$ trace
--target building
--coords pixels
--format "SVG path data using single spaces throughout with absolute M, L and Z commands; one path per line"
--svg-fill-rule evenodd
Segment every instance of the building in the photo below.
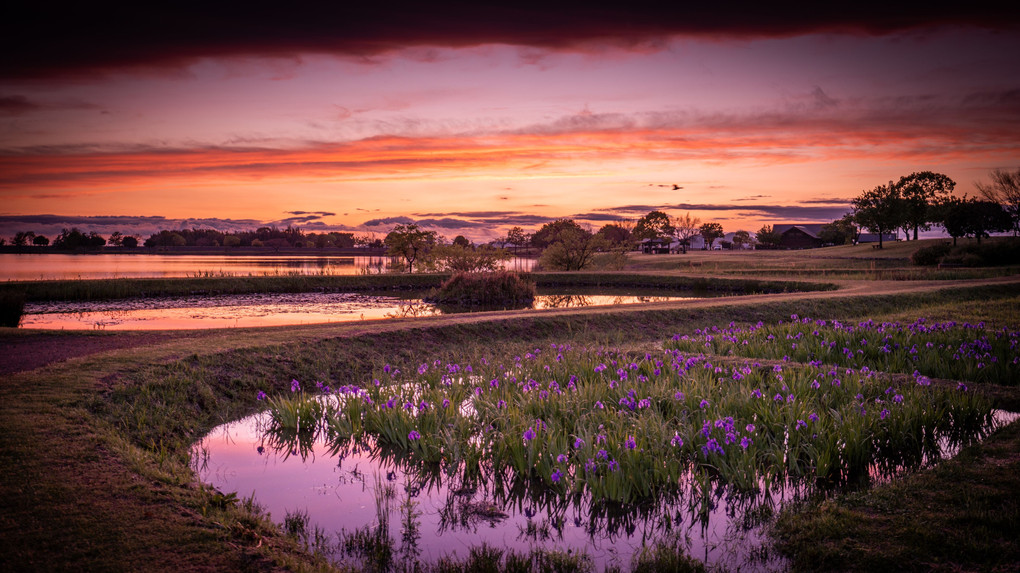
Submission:
M 780 237 L 779 248 L 784 249 L 796 249 L 817 248 L 823 246 L 823 242 L 820 236 L 823 228 L 826 224 L 778 224 L 773 226 L 773 231 Z
M 642 239 L 639 244 L 642 252 L 646 254 L 668 254 L 671 250 L 671 246 L 672 240 L 668 238 L 658 238 L 654 239 Z

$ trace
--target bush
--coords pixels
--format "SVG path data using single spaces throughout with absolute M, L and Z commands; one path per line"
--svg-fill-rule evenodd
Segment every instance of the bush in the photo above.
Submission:
M 952 248 L 949 243 L 942 243 L 920 248 L 911 255 L 911 260 L 914 265 L 923 266 L 933 266 L 939 264 L 944 257 L 949 254 Z
M 528 305 L 534 300 L 536 293 L 535 282 L 507 270 L 488 273 L 457 273 L 443 283 L 437 291 L 433 291 L 425 300 L 432 302 L 461 305 L 508 306 Z
M 1009 238 L 1010 239 L 995 240 L 980 244 L 970 245 L 966 246 L 966 253 L 976 255 L 983 259 L 983 264 L 991 266 L 999 265 L 1020 264 L 1020 240 Z
M 5 327 L 18 327 L 23 316 L 25 301 L 25 293 L 18 291 L 9 291 L 7 292 L 0 292 L 0 326 Z
M 590 266 L 592 270 L 601 270 L 605 271 L 612 270 L 624 270 L 628 259 L 625 251 L 621 249 L 617 249 L 607 253 L 601 253 L 595 256 Z
M 948 264 L 972 267 L 1020 264 L 1020 241 L 1008 238 L 978 244 L 974 243 L 953 247 L 946 243 L 920 248 L 911 255 L 912 262 L 916 265 L 923 265 Z

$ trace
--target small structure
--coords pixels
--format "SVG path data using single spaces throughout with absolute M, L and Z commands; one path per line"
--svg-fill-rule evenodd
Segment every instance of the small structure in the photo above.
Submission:
M 640 241 L 640 248 L 643 253 L 648 254 L 670 254 L 672 241 L 668 238 L 656 238 L 654 239 L 644 239 Z
M 879 243 L 879 235 L 876 233 L 861 233 L 857 240 L 858 244 L 871 243 Z M 898 240 L 898 233 L 894 232 L 882 234 L 882 242 L 894 242 Z
M 784 249 L 798 249 L 815 248 L 823 246 L 823 242 L 820 236 L 824 224 L 780 224 L 773 227 L 773 231 L 780 237 L 779 248 Z

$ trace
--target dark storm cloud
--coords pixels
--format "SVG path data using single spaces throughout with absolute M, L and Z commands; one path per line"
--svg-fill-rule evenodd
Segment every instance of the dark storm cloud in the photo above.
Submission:
M 302 211 L 287 211 L 286 213 L 291 215 L 298 216 L 310 216 L 321 217 L 334 216 L 337 214 L 333 212 L 319 211 Z
M 365 221 L 361 226 L 366 227 L 393 226 L 399 224 L 416 224 L 423 227 L 436 228 L 447 230 L 454 229 L 488 229 L 507 226 L 519 226 L 530 227 L 543 225 L 556 219 L 552 217 L 524 213 L 492 211 L 480 211 L 478 212 L 461 212 L 416 214 L 417 219 L 404 216 L 375 219 Z
M 70 99 L 51 101 L 38 101 L 19 94 L 13 95 L 0 95 L 0 116 L 18 116 L 44 110 L 98 110 L 102 108 L 98 105 L 77 99 Z
M 383 3 L 337 2 L 282 6 L 277 3 L 246 3 L 240 10 L 234 2 L 115 3 L 91 2 L 56 4 L 41 2 L 20 3 L 0 40 L 0 77 L 41 77 L 70 74 L 84 77 L 101 70 L 137 67 L 175 68 L 203 57 L 264 56 L 297 59 L 304 53 L 324 53 L 365 58 L 405 48 L 420 48 L 421 57 L 430 57 L 432 47 L 460 47 L 498 43 L 542 49 L 573 50 L 608 44 L 638 50 L 659 49 L 663 38 L 679 34 L 715 37 L 778 37 L 817 32 L 846 32 L 877 34 L 942 25 L 973 25 L 997 29 L 1014 28 L 1020 20 L 1017 10 L 1004 10 L 980 3 L 927 4 L 922 10 L 907 4 L 858 2 L 783 9 L 774 3 L 750 3 L 739 9 L 726 5 L 641 0 L 604 6 L 583 1 L 490 3 L 461 0 L 443 3 L 398 1 Z
M 476 221 L 471 221 L 460 219 L 450 218 L 428 219 L 418 219 L 417 224 L 424 227 L 447 229 L 474 228 L 480 228 L 487 227 L 487 224 Z
M 400 216 L 396 217 L 392 217 L 372 219 L 365 222 L 361 225 L 367 227 L 390 226 L 400 224 L 406 225 L 415 223 L 415 220 L 405 216 Z
M 656 210 L 665 211 L 675 211 L 718 212 L 722 213 L 737 212 L 741 217 L 772 218 L 787 220 L 809 220 L 830 221 L 842 216 L 850 210 L 849 202 L 843 204 L 839 199 L 806 201 L 805 204 L 783 205 L 715 204 L 694 204 L 688 203 L 649 205 L 629 205 L 600 209 L 593 213 L 577 214 L 575 218 L 594 220 L 614 220 L 613 215 L 632 217 L 639 217 Z
M 0 116 L 11 116 L 20 115 L 41 109 L 40 105 L 24 96 L 20 95 L 13 95 L 11 96 L 0 96 Z

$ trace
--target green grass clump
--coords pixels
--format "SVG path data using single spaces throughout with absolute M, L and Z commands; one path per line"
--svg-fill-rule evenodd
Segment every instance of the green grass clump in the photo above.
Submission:
M 943 257 L 949 254 L 952 249 L 951 244 L 947 243 L 938 243 L 920 248 L 911 255 L 911 261 L 914 265 L 925 266 L 934 266 L 941 262 Z
M 931 386 L 924 380 L 893 386 L 870 371 L 814 366 L 714 365 L 707 357 L 668 350 L 658 355 L 632 355 L 603 350 L 574 350 L 564 344 L 505 359 L 460 363 L 436 359 L 423 362 L 409 375 L 386 365 L 367 387 L 343 386 L 322 413 L 333 450 L 366 443 L 403 452 L 410 476 L 421 470 L 420 463 L 460 469 L 468 480 L 480 471 L 496 482 L 536 484 L 564 496 L 578 494 L 597 503 L 637 503 L 676 493 L 679 483 L 703 475 L 743 491 L 785 481 L 847 483 L 876 472 L 888 475 L 939 456 L 939 442 L 962 443 L 980 434 L 990 423 L 990 405 L 973 392 Z M 289 414 L 275 411 L 273 399 L 269 400 L 272 420 L 289 419 Z
M 24 291 L 12 290 L 0 291 L 0 327 L 18 327 L 21 321 L 24 312 L 25 300 L 25 296 Z
M 456 273 L 442 284 L 439 289 L 429 294 L 425 300 L 442 304 L 449 304 L 469 306 L 502 307 L 514 308 L 530 305 L 536 295 L 535 282 L 526 276 L 506 271 L 479 273 Z

